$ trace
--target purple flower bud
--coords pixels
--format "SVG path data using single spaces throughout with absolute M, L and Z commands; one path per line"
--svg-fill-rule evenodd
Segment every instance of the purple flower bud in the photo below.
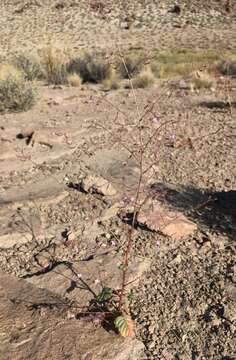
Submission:
M 155 124 L 159 124 L 160 122 L 160 117 L 159 116 L 155 116 L 150 120 Z
M 135 201 L 134 197 L 127 196 L 124 196 L 123 200 L 122 198 L 122 202 L 125 204 L 123 205 L 127 205 L 134 202 Z

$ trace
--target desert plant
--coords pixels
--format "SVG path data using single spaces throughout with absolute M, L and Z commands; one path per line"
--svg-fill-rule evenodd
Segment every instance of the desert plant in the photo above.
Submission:
M 156 75 L 157 75 L 161 78 L 169 78 L 175 76 L 188 76 L 194 71 L 204 66 L 210 67 L 214 68 L 217 61 L 219 61 L 220 57 L 218 54 L 210 51 L 206 52 L 201 52 L 197 53 L 188 51 L 179 51 L 177 52 L 170 52 L 158 53 L 153 57 L 152 64 L 152 69 Z
M 42 72 L 41 67 L 39 63 L 36 59 L 30 56 L 27 56 L 23 54 L 18 54 L 13 61 L 13 63 L 17 69 L 19 69 L 24 75 L 26 79 L 27 80 L 31 81 L 35 79 L 39 79 L 42 75 Z
M 229 60 L 227 61 L 223 61 L 218 64 L 218 70 L 219 70 L 221 74 L 231 76 L 236 76 L 236 60 Z
M 142 69 L 145 63 L 145 59 L 143 55 L 139 53 L 131 53 L 123 56 L 119 56 L 119 58 L 117 62 L 117 70 L 121 78 L 128 79 L 129 77 L 133 77 L 137 75 Z
M 138 76 L 134 78 L 132 82 L 134 88 L 145 88 L 149 87 L 153 85 L 155 81 L 155 77 L 153 73 L 150 68 L 146 68 L 148 69 L 144 69 L 137 75 Z
M 169 78 L 177 76 L 186 76 L 190 75 L 193 71 L 199 68 L 199 64 L 197 63 L 183 63 L 171 64 L 167 63 L 169 64 L 161 64 L 160 66 L 159 73 L 159 77 L 162 78 Z
M 159 53 L 158 51 L 156 58 L 156 59 L 159 63 L 166 64 L 175 64 L 192 63 L 196 63 L 200 64 L 218 61 L 220 59 L 220 55 L 216 53 L 211 51 L 207 51 L 197 52 L 181 50 L 182 51 L 163 52 Z
M 117 74 L 113 68 L 107 78 L 103 81 L 103 83 L 105 90 L 116 90 L 120 88 L 120 80 Z
M 209 89 L 214 87 L 216 82 L 214 76 L 207 72 L 195 72 L 193 76 L 193 79 L 191 85 L 193 89 Z
M 69 74 L 67 78 L 68 84 L 73 87 L 77 87 L 81 86 L 82 82 L 82 80 L 80 76 L 78 74 L 74 73 L 73 74 Z
M 69 73 L 75 73 L 80 75 L 84 82 L 91 82 L 98 83 L 102 81 L 108 77 L 111 71 L 111 67 L 109 63 L 104 58 L 104 54 L 94 53 L 90 53 L 86 52 L 71 60 L 67 68 Z
M 69 57 L 65 50 L 54 47 L 50 45 L 50 46 L 43 48 L 40 52 L 41 62 L 43 70 L 44 76 L 49 84 L 51 84 L 58 85 L 67 83 L 67 69 L 69 61 Z
M 18 70 L 12 66 L 8 65 L 2 65 L 0 68 L 0 111 L 22 111 L 27 110 L 34 105 L 37 97 L 37 94 L 35 89 L 31 83 L 25 79 L 23 74 Z

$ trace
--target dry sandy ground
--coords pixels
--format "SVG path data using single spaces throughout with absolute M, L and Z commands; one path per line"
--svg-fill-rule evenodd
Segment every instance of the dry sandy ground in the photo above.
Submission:
M 163 199 L 169 206 L 186 214 L 197 226 L 197 231 L 183 240 L 174 240 L 139 226 L 136 230 L 132 261 L 140 261 L 133 273 L 146 272 L 132 291 L 131 310 L 137 325 L 137 336 L 145 345 L 145 355 L 134 351 L 127 359 L 196 359 L 235 360 L 236 293 L 235 240 L 236 138 L 235 79 L 231 78 L 227 92 L 222 79 L 218 79 L 216 90 L 202 90 L 198 93 L 179 89 L 171 89 L 157 80 L 153 88 L 135 91 L 135 97 L 129 89 L 104 92 L 100 85 L 83 85 L 80 89 L 63 86 L 54 87 L 39 83 L 40 99 L 32 109 L 24 113 L 0 114 L 0 212 L 1 218 L 0 241 L 0 267 L 2 271 L 25 279 L 38 287 L 49 289 L 63 298 L 80 299 L 81 293 L 67 293 L 49 265 L 53 257 L 55 269 L 69 261 L 82 265 L 81 272 L 87 271 L 88 281 L 96 287 L 100 281 L 112 281 L 115 264 L 106 272 L 107 259 L 100 274 L 96 272 L 101 252 L 111 251 L 114 256 L 122 251 L 126 238 L 127 225 L 115 216 L 105 221 L 97 222 L 116 200 L 133 194 L 138 182 L 138 167 L 134 157 L 129 154 L 138 150 L 137 119 L 149 105 L 152 109 L 145 118 L 143 131 L 144 141 L 161 126 L 144 159 L 145 165 L 152 163 L 154 169 L 149 180 L 175 189 L 175 196 Z M 26 1 L 22 11 L 22 2 L 3 1 L 1 28 L 1 47 L 3 56 L 25 48 L 30 49 L 43 42 L 45 34 L 60 43 L 93 48 L 97 46 L 112 49 L 117 36 L 123 47 L 144 46 L 163 49 L 176 48 L 176 44 L 185 48 L 214 48 L 220 52 L 228 49 L 235 50 L 235 20 L 233 10 L 229 13 L 214 3 L 214 8 L 184 7 L 180 16 L 167 12 L 172 5 L 163 1 L 158 7 L 155 2 L 128 7 L 130 13 L 140 10 L 144 19 L 141 26 L 132 24 L 128 30 L 122 6 L 112 9 L 110 2 L 106 2 L 108 19 L 103 19 L 101 14 L 95 14 L 75 1 L 55 7 L 56 2 Z M 89 173 L 102 176 L 117 188 L 117 198 L 83 193 L 78 185 L 82 176 Z M 20 359 L 55 359 L 77 358 L 56 349 L 56 354 L 42 352 L 40 345 L 34 355 L 30 354 L 19 331 Z M 17 341 L 11 333 L 8 338 L 3 336 L 0 354 L 3 359 L 10 359 L 6 354 L 13 349 Z M 27 128 L 34 129 L 34 142 L 29 142 L 17 135 Z M 53 313 L 43 315 L 42 327 L 48 315 L 52 329 L 59 310 L 53 309 Z M 101 352 L 104 359 L 122 359 L 105 352 Z M 74 246 L 69 246 L 64 243 L 70 232 Z M 40 322 L 41 314 L 32 315 L 32 324 Z M 81 359 L 87 348 L 81 346 L 78 352 Z M 29 314 L 18 305 L 28 322 Z M 225 190 L 230 196 L 225 199 Z M 7 309 L 8 318 L 12 310 Z M 152 121 L 158 117 L 158 124 Z M 67 319 L 66 326 L 71 326 Z

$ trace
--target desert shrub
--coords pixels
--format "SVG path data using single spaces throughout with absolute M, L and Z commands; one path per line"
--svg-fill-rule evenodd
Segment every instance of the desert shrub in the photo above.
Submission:
M 144 69 L 134 78 L 132 82 L 134 88 L 145 88 L 149 87 L 153 85 L 155 81 L 155 76 L 150 68 L 146 68 L 148 69 Z
M 190 63 L 180 63 L 176 64 L 163 64 L 160 66 L 159 73 L 159 77 L 162 78 L 170 78 L 176 76 L 186 76 L 190 75 L 193 71 L 199 68 L 199 64 L 195 63 L 196 64 Z
M 68 84 L 73 87 L 77 87 L 81 86 L 82 82 L 82 80 L 80 76 L 81 75 L 79 75 L 75 73 L 71 74 L 69 74 L 67 78 Z
M 224 61 L 220 62 L 218 66 L 218 70 L 219 70 L 221 74 L 231 76 L 236 76 L 236 60 L 227 60 L 229 61 Z
M 69 57 L 65 50 L 53 47 L 54 46 L 49 46 L 44 48 L 40 51 L 41 65 L 42 63 L 42 65 L 44 76 L 49 84 L 59 85 L 62 84 L 66 84 L 67 82 L 67 75 L 68 77 L 67 69 L 69 61 Z
M 176 76 L 188 76 L 194 71 L 198 69 L 203 66 L 209 68 L 215 68 L 215 64 L 219 61 L 220 57 L 218 54 L 210 51 L 204 52 L 178 51 L 180 52 L 171 52 L 157 53 L 152 62 L 152 68 L 156 75 L 162 78 L 170 78 Z
M 119 58 L 117 62 L 117 70 L 121 78 L 128 79 L 129 77 L 131 78 L 137 75 L 142 69 L 145 63 L 145 59 L 143 55 L 139 53 L 132 53 Z
M 168 64 L 174 64 L 193 63 L 206 63 L 218 61 L 220 59 L 220 55 L 212 51 L 203 51 L 195 52 L 182 50 L 182 51 L 163 52 L 157 54 L 156 59 L 159 63 Z
M 214 76 L 207 72 L 196 72 L 194 76 L 193 77 L 192 84 L 193 89 L 209 89 L 214 87 L 216 83 Z
M 112 69 L 109 75 L 103 82 L 103 83 L 105 90 L 116 90 L 120 88 L 120 79 L 117 74 L 115 70 L 113 69 Z
M 27 56 L 23 54 L 18 54 L 13 61 L 13 63 L 17 69 L 19 69 L 24 75 L 27 80 L 31 81 L 35 79 L 39 79 L 42 75 L 42 72 L 41 67 L 39 63 L 35 58 L 28 56 Z
M 22 111 L 27 110 L 34 105 L 37 97 L 36 91 L 33 86 L 32 83 L 26 80 L 21 72 L 12 66 L 8 65 L 0 65 L 0 111 Z
M 68 66 L 68 73 L 75 73 L 80 75 L 84 82 L 91 82 L 98 83 L 102 81 L 108 77 L 111 71 L 111 67 L 109 63 L 104 58 L 104 54 L 95 53 L 91 53 L 85 52 L 84 54 L 71 60 Z

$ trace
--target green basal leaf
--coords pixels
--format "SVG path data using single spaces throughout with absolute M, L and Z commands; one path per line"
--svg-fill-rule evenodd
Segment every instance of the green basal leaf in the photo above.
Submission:
M 113 292 L 111 288 L 107 287 L 103 287 L 102 291 L 97 295 L 96 300 L 98 303 L 102 303 L 108 301 L 112 298 L 113 294 Z

